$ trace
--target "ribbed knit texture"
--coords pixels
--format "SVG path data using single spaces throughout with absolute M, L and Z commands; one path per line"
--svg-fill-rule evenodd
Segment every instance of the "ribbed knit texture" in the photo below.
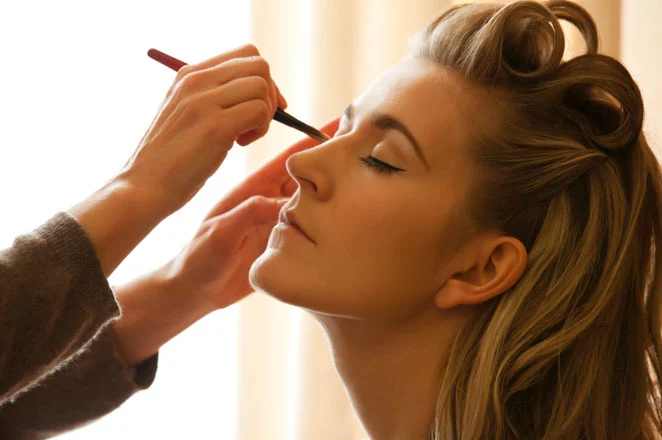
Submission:
M 104 274 L 94 246 L 86 232 L 74 217 L 65 212 L 60 212 L 31 232 L 17 237 L 10 248 L 0 251 L 0 439 L 37 439 L 46 438 L 89 422 L 119 406 L 135 392 L 150 386 L 156 373 L 158 354 L 140 364 L 135 370 L 127 368 L 117 353 L 108 324 L 120 316 L 120 308 Z

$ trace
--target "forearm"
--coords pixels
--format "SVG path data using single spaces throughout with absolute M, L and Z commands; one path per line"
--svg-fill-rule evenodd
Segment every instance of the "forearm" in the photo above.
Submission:
M 162 199 L 151 193 L 120 179 L 113 179 L 87 198 L 69 209 L 68 213 L 74 216 L 85 230 L 94 245 L 104 273 L 107 278 L 124 259 L 144 238 L 149 232 L 173 211 Z
M 121 318 L 110 325 L 115 338 L 118 352 L 128 366 L 133 366 L 157 353 L 161 346 L 198 320 L 214 310 L 213 306 L 194 300 L 193 292 L 188 292 L 178 286 L 169 274 L 168 266 L 165 265 L 158 269 L 135 279 L 128 283 L 120 286 L 112 286 L 122 312 Z

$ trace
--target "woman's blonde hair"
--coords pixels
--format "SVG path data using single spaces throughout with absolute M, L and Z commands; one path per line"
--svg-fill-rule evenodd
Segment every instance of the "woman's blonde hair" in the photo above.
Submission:
M 598 53 L 598 36 L 594 21 L 585 9 L 569 1 L 523 1 L 504 5 L 469 4 L 454 7 L 434 19 L 410 38 L 410 55 L 431 60 L 458 73 L 491 99 L 490 123 L 478 120 L 471 152 L 482 173 L 467 199 L 467 213 L 478 229 L 495 229 L 521 240 L 528 252 L 528 265 L 518 284 L 489 302 L 457 336 L 445 360 L 430 438 L 435 440 L 556 439 L 655 439 L 662 430 L 662 404 L 658 387 L 661 371 L 662 182 L 659 163 L 642 134 L 643 108 L 641 93 L 627 70 L 614 58 Z M 559 20 L 566 20 L 578 28 L 586 42 L 586 54 L 564 61 L 565 36 Z

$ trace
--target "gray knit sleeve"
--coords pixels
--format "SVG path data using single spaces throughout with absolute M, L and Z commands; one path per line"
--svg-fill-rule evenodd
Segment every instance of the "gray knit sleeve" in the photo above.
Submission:
M 0 438 L 44 438 L 87 422 L 117 407 L 133 393 L 150 385 L 156 371 L 157 355 L 140 364 L 133 379 L 117 353 L 107 324 L 120 316 L 120 310 L 89 236 L 75 218 L 66 212 L 60 212 L 32 232 L 18 236 L 11 247 L 0 252 Z

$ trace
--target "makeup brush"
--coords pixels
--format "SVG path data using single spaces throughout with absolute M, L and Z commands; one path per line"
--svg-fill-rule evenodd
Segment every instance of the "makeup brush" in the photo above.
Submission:
M 307 135 L 320 142 L 323 142 L 331 138 L 327 134 L 299 120 L 287 113 L 282 108 L 277 108 L 275 113 L 273 119 L 283 124 L 298 130 Z M 158 50 L 152 48 L 146 53 L 149 57 L 176 71 L 187 64 L 177 59 Z

